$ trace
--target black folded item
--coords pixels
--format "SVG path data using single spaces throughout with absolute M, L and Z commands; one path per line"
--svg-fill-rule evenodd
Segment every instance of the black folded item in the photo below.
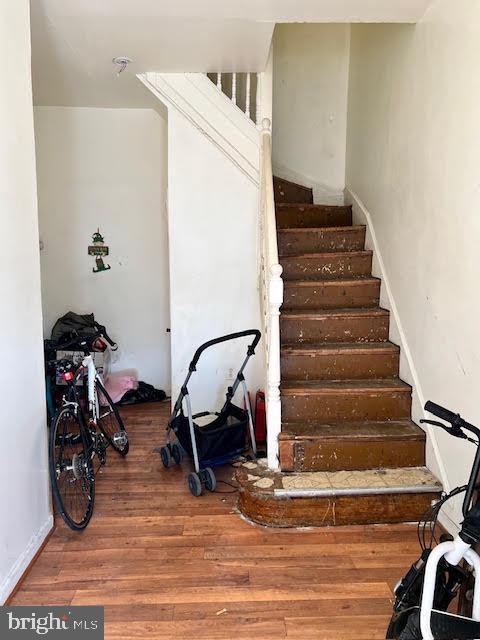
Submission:
M 73 335 L 83 335 L 94 334 L 98 332 L 97 325 L 94 318 L 94 314 L 87 314 L 81 315 L 70 311 L 57 320 L 52 330 L 51 336 L 51 340 L 58 342 L 65 341 Z
M 138 384 L 138 388 L 127 391 L 118 403 L 120 405 L 128 405 L 152 402 L 159 402 L 165 400 L 167 397 L 166 393 L 162 390 L 155 389 L 153 385 L 140 381 Z

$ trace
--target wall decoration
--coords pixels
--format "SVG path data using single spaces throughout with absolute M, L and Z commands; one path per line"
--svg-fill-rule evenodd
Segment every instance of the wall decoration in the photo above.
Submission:
M 104 238 L 101 234 L 98 227 L 96 232 L 92 235 L 92 244 L 88 248 L 88 254 L 94 256 L 95 256 L 95 267 L 91 270 L 95 273 L 108 270 L 111 268 L 109 264 L 106 265 L 103 260 L 103 257 L 109 255 L 109 247 L 104 244 Z

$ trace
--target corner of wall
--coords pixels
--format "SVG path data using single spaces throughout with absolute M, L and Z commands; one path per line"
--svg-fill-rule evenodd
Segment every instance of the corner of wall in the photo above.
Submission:
M 0 586 L 0 604 L 4 604 L 8 599 L 21 579 L 23 575 L 38 552 L 41 548 L 45 540 L 54 527 L 53 515 L 50 515 L 41 527 L 31 538 L 28 544 L 7 575 Z
M 390 311 L 390 340 L 401 347 L 400 370 L 400 376 L 413 387 L 412 396 L 412 419 L 418 426 L 421 418 L 425 417 L 424 411 L 425 399 L 420 381 L 392 290 L 389 277 L 386 271 L 381 249 L 375 231 L 371 214 L 356 193 L 347 186 L 345 190 L 345 203 L 352 205 L 354 224 L 366 225 L 366 248 L 373 250 L 372 274 L 381 279 L 380 306 Z M 427 437 L 426 458 L 428 467 L 441 481 L 445 491 L 450 491 L 448 477 L 442 460 L 435 430 L 428 426 L 426 430 Z M 453 523 L 446 515 L 444 525 L 451 531 Z

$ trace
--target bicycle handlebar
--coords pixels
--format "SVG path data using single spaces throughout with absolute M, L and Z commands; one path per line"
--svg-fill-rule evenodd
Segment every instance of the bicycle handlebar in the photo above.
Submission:
M 118 345 L 109 337 L 104 327 L 99 326 L 99 330 L 97 333 L 86 335 L 78 335 L 65 342 L 57 342 L 53 344 L 54 348 L 64 350 L 79 344 L 85 352 L 90 352 L 90 348 L 95 340 L 99 338 L 104 338 L 114 351 L 118 349 Z
M 427 401 L 424 408 L 427 412 L 431 413 L 439 418 L 448 422 L 452 423 L 457 419 L 457 415 L 443 407 L 431 401 Z
M 450 423 L 451 427 L 427 420 L 425 422 L 444 428 L 450 435 L 461 438 L 466 438 L 462 428 L 474 434 L 480 440 L 480 429 L 468 423 L 458 414 L 456 414 L 441 406 L 429 401 L 425 404 L 425 410 L 445 421 Z M 473 462 L 467 487 L 462 507 L 462 512 L 465 518 L 470 511 L 479 477 L 480 477 L 480 445 L 477 449 L 475 458 Z M 477 512 L 479 508 L 476 504 Z
M 467 422 L 458 414 L 456 414 L 441 406 L 428 400 L 424 407 L 426 411 L 451 424 L 451 429 L 445 426 L 435 422 L 435 426 L 439 426 L 445 429 L 452 435 L 456 437 L 463 438 L 465 437 L 461 430 L 464 429 L 476 435 L 480 439 L 480 429 Z

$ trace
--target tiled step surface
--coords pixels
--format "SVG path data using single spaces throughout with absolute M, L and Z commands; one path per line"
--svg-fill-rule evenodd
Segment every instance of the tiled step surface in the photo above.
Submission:
M 305 253 L 351 251 L 360 251 L 364 249 L 366 228 L 365 226 L 345 226 L 343 227 L 278 229 L 278 247 L 280 256 L 297 255 Z
M 283 424 L 280 439 L 280 463 L 282 471 L 329 471 L 420 466 L 425 462 L 425 432 L 409 420 L 385 422 L 354 422 L 338 424 Z
M 336 423 L 360 421 L 383 421 L 409 418 L 411 409 L 411 387 L 399 379 L 386 379 L 378 380 L 369 379 L 365 380 L 317 381 L 282 381 L 281 387 L 282 419 L 285 422 L 316 423 Z
M 306 204 L 276 204 L 276 210 L 277 226 L 279 229 L 292 228 L 352 226 L 352 210 L 350 206 L 337 206 Z
M 281 261 L 283 268 L 283 280 L 329 280 L 343 278 L 365 277 L 371 275 L 372 261 L 372 251 L 351 251 L 347 252 L 308 253 L 299 255 L 283 257 Z
M 323 526 L 418 521 L 434 499 L 438 499 L 442 488 L 439 482 L 424 466 L 415 467 L 353 471 L 302 473 L 274 473 L 257 463 L 248 463 L 237 471 L 236 477 L 239 485 L 239 505 L 243 515 L 260 524 L 281 527 L 304 526 Z
M 283 380 L 327 380 L 380 378 L 398 377 L 400 349 L 392 343 L 381 342 L 379 343 L 357 343 L 295 344 L 283 346 L 281 352 L 281 368 Z
M 367 307 L 375 307 L 379 305 L 380 287 L 380 279 L 365 277 L 354 279 L 322 280 L 315 281 L 305 280 L 284 281 L 284 295 L 283 310 L 296 309 L 306 309 L 310 310 Z
M 298 309 L 282 310 L 280 320 L 281 340 L 283 344 L 308 344 L 324 342 L 337 342 L 354 343 L 380 342 L 388 340 L 389 328 L 389 311 L 378 308 L 359 308 L 311 310 Z

